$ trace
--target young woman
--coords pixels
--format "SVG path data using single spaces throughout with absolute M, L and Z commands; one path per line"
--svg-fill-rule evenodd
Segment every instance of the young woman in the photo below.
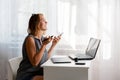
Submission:
M 53 49 L 58 42 L 60 40 L 61 36 L 53 37 L 53 38 L 50 36 L 46 38 L 43 37 L 43 36 L 45 33 L 47 29 L 47 21 L 45 19 L 43 14 L 33 14 L 30 19 L 29 22 L 28 31 L 28 35 L 25 39 L 23 44 L 22 51 L 23 60 L 21 62 L 17 72 L 16 80 L 43 80 L 43 68 L 41 67 L 41 63 L 42 64 L 47 61 L 50 56 Z M 48 51 L 46 49 L 46 45 L 51 42 L 52 40 L 52 44 Z

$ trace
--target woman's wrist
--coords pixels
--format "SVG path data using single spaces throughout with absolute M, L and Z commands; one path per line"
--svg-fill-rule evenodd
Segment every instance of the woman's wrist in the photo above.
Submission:
M 51 47 L 55 48 L 54 47 L 56 46 L 52 44 Z
M 42 44 L 42 47 L 46 47 L 46 44 Z

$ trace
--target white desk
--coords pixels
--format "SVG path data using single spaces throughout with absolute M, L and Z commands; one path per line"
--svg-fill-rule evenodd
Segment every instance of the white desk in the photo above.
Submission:
M 50 61 L 52 60 L 49 60 L 42 65 L 42 66 L 44 69 L 44 80 L 88 80 L 88 76 L 90 65 L 91 62 L 89 61 L 84 61 L 85 63 L 85 65 L 75 65 L 74 61 L 70 60 L 73 62 L 71 63 L 66 63 L 54 64 Z

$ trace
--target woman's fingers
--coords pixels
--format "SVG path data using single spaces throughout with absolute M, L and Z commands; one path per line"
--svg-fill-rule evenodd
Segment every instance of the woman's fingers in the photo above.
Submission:
M 54 37 L 53 41 L 54 40 L 56 42 L 58 42 L 61 38 L 59 35 L 58 37 Z
M 50 37 L 48 37 L 43 40 L 43 44 L 47 45 L 49 43 L 52 41 L 52 37 L 48 36 Z
M 56 36 L 58 37 L 54 36 L 56 37 L 51 36 L 47 36 L 43 41 L 44 42 L 42 43 L 47 45 L 49 43 L 53 40 L 53 43 L 54 45 L 58 43 L 58 42 L 61 38 L 61 36 Z

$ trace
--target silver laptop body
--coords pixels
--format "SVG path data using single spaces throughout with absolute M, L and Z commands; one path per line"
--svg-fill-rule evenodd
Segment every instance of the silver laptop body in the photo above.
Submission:
M 95 58 L 99 45 L 101 41 L 100 39 L 92 38 L 90 38 L 88 45 L 84 54 L 76 53 L 78 54 L 73 54 L 69 55 L 70 58 L 74 60 L 75 59 L 77 58 L 79 60 L 91 60 Z

